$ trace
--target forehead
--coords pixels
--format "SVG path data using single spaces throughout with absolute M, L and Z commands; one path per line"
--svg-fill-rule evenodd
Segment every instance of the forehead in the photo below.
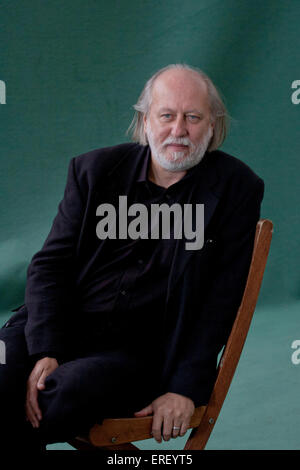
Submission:
M 181 70 L 171 69 L 161 74 L 155 81 L 153 85 L 152 93 L 151 108 L 170 107 L 168 108 L 174 107 L 180 109 L 191 109 L 196 107 L 200 107 L 204 110 L 209 109 L 209 102 L 207 86 L 203 79 L 195 72 L 187 70 Z

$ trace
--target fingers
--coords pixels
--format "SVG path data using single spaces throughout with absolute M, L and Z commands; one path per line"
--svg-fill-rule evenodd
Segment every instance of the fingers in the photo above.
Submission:
M 175 438 L 179 436 L 184 436 L 188 429 L 189 425 L 189 419 L 188 419 L 183 415 L 178 415 L 180 416 L 175 417 L 172 428 L 172 437 Z
M 155 440 L 159 443 L 161 443 L 162 439 L 161 433 L 163 421 L 163 416 L 161 413 L 157 412 L 154 414 L 152 425 L 152 434 Z
M 40 411 L 37 411 L 35 407 L 30 403 L 27 400 L 25 408 L 27 420 L 29 420 L 31 424 L 34 428 L 38 428 L 39 426 L 39 422 L 41 418 Z
M 138 417 L 146 416 L 152 413 L 153 411 L 152 404 L 151 404 L 139 411 L 134 413 L 135 416 Z
M 179 434 L 180 436 L 184 436 L 187 431 L 189 427 L 189 421 L 184 421 L 181 425 L 181 430 L 180 428 Z
M 163 421 L 163 437 L 165 441 L 167 441 L 171 438 L 173 430 L 173 418 L 171 414 L 169 413 L 165 415 Z
M 37 383 L 37 388 L 38 390 L 42 390 L 45 389 L 45 382 L 47 375 L 46 371 L 44 370 L 41 375 Z
M 189 425 L 186 421 L 181 423 L 173 419 L 173 417 L 169 415 L 164 415 L 166 416 L 156 414 L 153 419 L 152 434 L 155 439 L 158 443 L 162 443 L 162 437 L 166 441 L 170 441 L 170 438 L 175 438 L 179 436 L 184 436 L 187 430 Z
M 27 389 L 25 407 L 26 417 L 31 423 L 34 428 L 39 427 L 39 422 L 42 418 L 42 414 L 38 404 L 38 391 L 45 389 L 45 381 L 46 377 L 58 367 L 58 361 L 54 358 L 46 357 L 39 360 L 34 367 L 28 379 L 27 384 Z
M 182 424 L 179 422 L 174 421 L 172 428 L 172 437 L 174 438 L 178 437 L 179 434 L 181 429 Z
M 179 436 L 184 436 L 189 426 L 189 420 L 184 419 L 184 417 L 180 415 L 176 417 L 176 414 L 174 418 L 171 414 L 171 416 L 165 416 L 163 422 L 163 437 L 165 441 L 168 441 L 171 437 L 175 438 Z
M 152 405 L 154 413 L 152 427 L 152 434 L 158 443 L 162 442 L 162 435 L 165 441 L 169 441 L 171 437 L 175 438 L 179 436 L 184 436 L 189 427 L 191 417 L 195 408 L 192 400 L 179 394 L 169 392 L 152 401 Z
M 158 443 L 162 443 L 162 437 L 165 441 L 169 441 L 171 437 L 174 438 L 178 437 L 179 433 L 182 437 L 184 435 L 188 426 L 185 421 L 181 422 L 183 418 L 174 418 L 174 413 L 168 410 L 162 410 L 160 413 L 159 409 L 154 415 L 152 427 L 152 434 L 155 439 Z
M 27 385 L 27 390 L 25 408 L 26 415 L 28 419 L 34 428 L 39 427 L 39 422 L 42 418 L 41 410 L 38 405 L 38 397 L 37 382 L 38 378 L 34 375 L 29 378 Z

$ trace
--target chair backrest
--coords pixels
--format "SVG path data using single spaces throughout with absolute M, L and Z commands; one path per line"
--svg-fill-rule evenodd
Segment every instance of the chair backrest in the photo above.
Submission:
M 207 442 L 212 431 L 225 399 L 236 369 L 247 335 L 259 294 L 270 246 L 273 230 L 273 222 L 267 219 L 260 219 L 257 224 L 252 257 L 250 267 L 244 292 L 238 312 L 225 348 L 219 362 L 217 377 L 208 405 L 206 407 L 199 425 L 193 429 L 185 446 L 185 450 L 204 449 Z

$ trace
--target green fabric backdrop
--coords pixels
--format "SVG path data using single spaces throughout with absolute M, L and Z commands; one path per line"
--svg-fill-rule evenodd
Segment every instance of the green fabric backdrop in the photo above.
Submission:
M 0 270 L 0 321 L 8 318 L 11 309 L 23 302 L 27 266 L 32 256 L 41 246 L 48 233 L 65 185 L 68 162 L 72 157 L 95 148 L 127 141 L 126 130 L 133 116 L 132 108 L 145 82 L 157 69 L 170 63 L 183 62 L 202 68 L 214 81 L 224 96 L 232 121 L 230 133 L 222 149 L 245 161 L 264 179 L 266 187 L 261 216 L 274 220 L 274 237 L 251 335 L 245 350 L 245 358 L 251 365 L 251 350 L 254 354 L 261 343 L 260 365 L 254 369 L 251 384 L 263 379 L 269 356 L 276 342 L 281 372 L 286 372 L 286 388 L 296 390 L 289 402 L 289 410 L 293 416 L 298 413 L 297 427 L 300 423 L 296 391 L 299 387 L 300 366 L 292 365 L 290 359 L 290 342 L 300 337 L 300 327 L 298 318 L 300 290 L 299 275 L 299 222 L 300 106 L 292 102 L 292 82 L 300 79 L 299 62 L 300 3 L 296 1 L 256 0 L 167 0 L 163 2 L 156 0 L 110 0 L 34 0 L 22 1 L 13 0 L 0 3 L 0 79 L 6 84 L 6 104 L 0 104 L 0 189 L 1 193 Z M 238 429 L 232 442 L 218 434 L 218 426 L 211 441 L 218 449 L 227 444 L 233 448 L 255 446 L 282 448 L 300 446 L 287 429 L 283 434 L 271 426 L 272 437 L 268 440 L 262 424 L 261 433 L 265 440 L 249 441 Z M 238 392 L 239 369 L 228 400 L 229 408 L 220 426 L 233 423 L 232 413 L 240 396 Z M 249 416 L 241 416 L 244 431 Z M 283 393 L 278 398 L 278 406 L 283 406 Z M 255 340 L 265 332 L 266 341 Z M 273 375 L 274 389 L 279 378 Z

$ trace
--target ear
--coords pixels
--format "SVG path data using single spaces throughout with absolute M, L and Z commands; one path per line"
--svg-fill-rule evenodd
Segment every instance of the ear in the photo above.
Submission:
M 143 116 L 144 129 L 144 133 L 146 134 L 147 128 L 147 117 L 145 113 Z

